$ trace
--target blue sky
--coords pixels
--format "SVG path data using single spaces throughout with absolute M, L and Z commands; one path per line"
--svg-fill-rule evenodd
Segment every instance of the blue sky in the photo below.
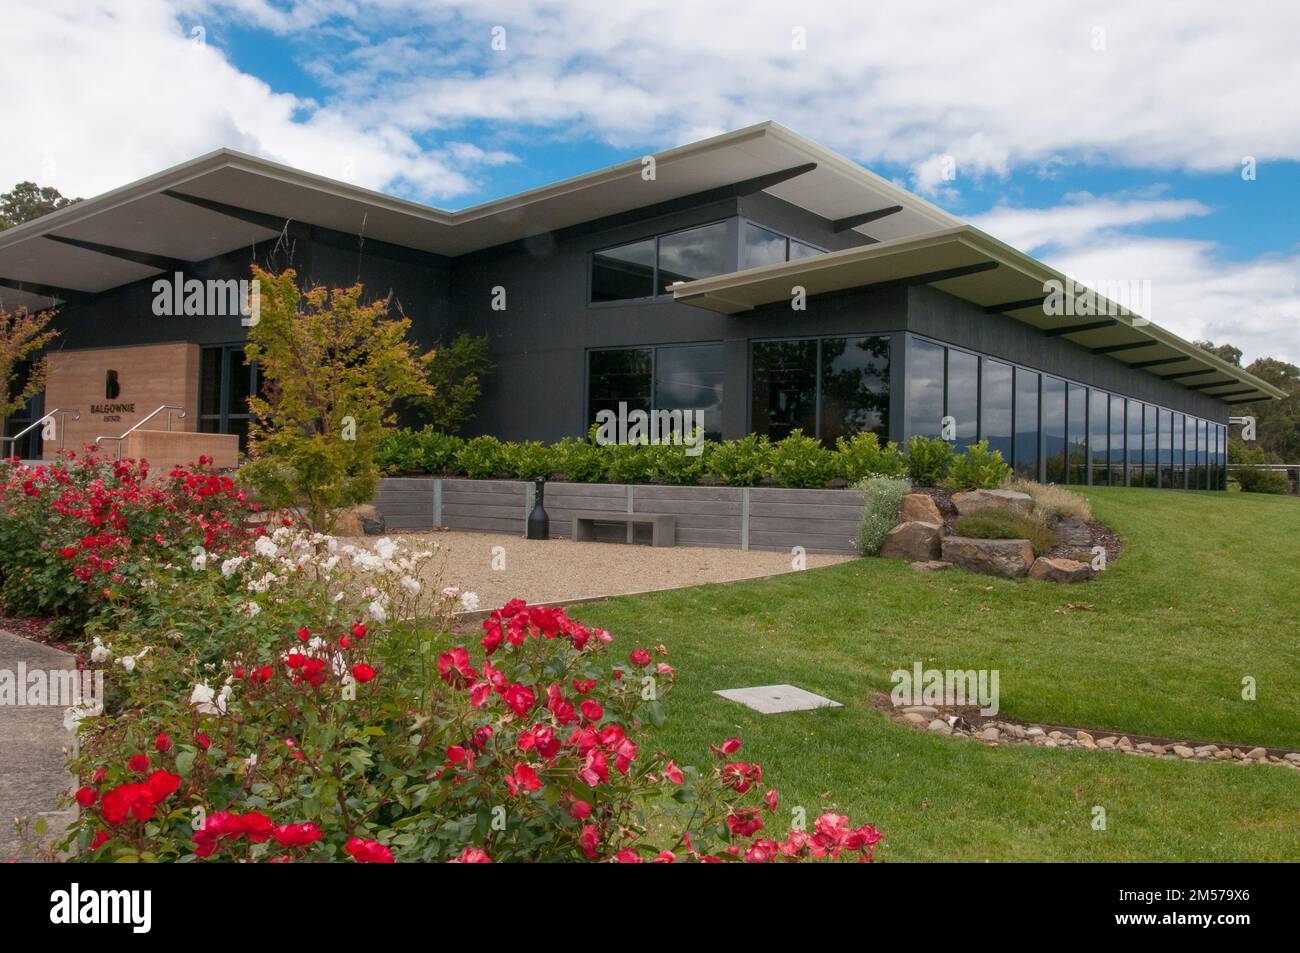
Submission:
M 1295 227 L 1300 199 L 1300 64 L 1292 40 L 1300 31 L 1300 8 L 1263 2 L 1005 3 L 723 0 L 705 5 L 673 0 L 300 0 L 0 0 L 14 35 L 26 37 L 30 54 L 0 63 L 13 128 L 40 128 L 0 154 L 0 183 L 29 177 L 81 196 L 98 193 L 223 145 L 445 208 L 463 207 L 765 119 L 775 119 L 1077 276 L 1150 279 L 1156 289 L 1156 320 L 1186 337 L 1233 341 L 1252 357 L 1267 353 L 1300 362 L 1300 254 Z M 1243 181 L 1240 162 L 1249 155 L 1257 162 L 1257 178 Z M 958 168 L 954 181 L 936 175 L 945 159 Z

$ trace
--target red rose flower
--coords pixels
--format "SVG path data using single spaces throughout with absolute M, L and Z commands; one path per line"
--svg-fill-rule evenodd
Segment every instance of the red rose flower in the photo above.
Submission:
M 97 794 L 93 789 L 83 786 L 75 794 L 75 799 L 82 809 L 89 808 L 97 800 Z
M 344 849 L 359 863 L 395 863 L 394 858 L 390 849 L 374 840 L 364 840 L 354 837 L 347 841 Z
M 375 675 L 375 669 L 369 665 L 364 663 L 360 663 L 352 668 L 352 674 L 355 680 L 360 683 L 367 683 L 374 679 Z
M 142 773 L 148 770 L 150 760 L 148 756 L 144 754 L 135 754 L 128 761 L 128 767 L 130 771 Z
M 159 752 L 166 752 L 171 748 L 172 743 L 169 737 L 166 733 L 159 733 L 155 741 L 155 750 Z

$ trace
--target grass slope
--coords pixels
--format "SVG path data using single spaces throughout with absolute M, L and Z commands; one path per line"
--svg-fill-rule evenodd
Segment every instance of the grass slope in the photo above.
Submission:
M 803 806 L 811 816 L 831 808 L 877 824 L 890 838 L 882 859 L 1275 860 L 1300 858 L 1300 774 L 1281 768 L 1157 761 L 1117 755 L 1013 746 L 997 749 L 895 726 L 867 705 L 868 690 L 889 687 L 889 672 L 921 660 L 926 667 L 1000 669 L 1001 710 L 1012 717 L 1149 734 L 1300 747 L 1300 552 L 1293 542 L 1300 527 L 1300 505 L 1294 498 L 1098 489 L 1087 491 L 1098 518 L 1124 537 L 1125 554 L 1094 582 L 1076 588 L 999 580 L 954 571 L 919 576 L 904 563 L 870 559 L 770 580 L 618 599 L 574 610 L 578 618 L 614 631 L 620 645 L 667 643 L 680 678 L 655 741 L 681 760 L 702 763 L 708 742 L 739 734 L 745 739 L 744 755 L 761 762 L 787 807 Z M 845 708 L 765 717 L 711 694 L 715 689 L 787 682 L 837 699 Z M 1257 701 L 1241 700 L 1241 680 L 1247 674 L 1257 679 Z M 1108 830 L 1092 830 L 1093 807 L 1106 809 Z M 1092 610 L 1066 608 L 1069 602 L 1091 604 Z

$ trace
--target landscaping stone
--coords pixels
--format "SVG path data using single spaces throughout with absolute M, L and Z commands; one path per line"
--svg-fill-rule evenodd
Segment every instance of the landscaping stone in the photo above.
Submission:
M 1181 758 L 1188 759 L 1195 756 L 1195 751 L 1191 748 L 1184 745 L 1174 745 L 1172 748 L 1173 753 Z
M 920 493 L 911 493 L 903 496 L 899 506 L 898 519 L 899 523 L 914 522 L 922 522 L 943 525 L 943 518 L 937 505 L 930 496 Z
M 1026 575 L 1035 560 L 1029 540 L 999 540 L 949 536 L 942 539 L 940 545 L 943 560 L 970 571 L 1009 578 L 1021 577 Z
M 941 553 L 942 524 L 911 521 L 895 526 L 886 536 L 879 553 L 882 558 L 904 559 L 910 562 L 938 560 Z
M 934 719 L 929 724 L 928 729 L 931 731 L 944 734 L 952 734 L 952 727 L 945 722 L 939 719 Z
M 1028 573 L 1031 579 L 1051 581 L 1062 584 L 1084 582 L 1091 578 L 1092 572 L 1090 565 L 1070 559 L 1039 557 L 1033 561 Z
M 1249 760 L 1266 760 L 1267 756 L 1267 750 L 1261 747 L 1256 747 L 1245 753 L 1245 758 Z
M 774 685 L 715 691 L 717 695 L 742 704 L 763 714 L 770 714 L 810 710 L 825 707 L 842 707 L 841 704 L 830 699 L 787 684 Z
M 940 571 L 953 568 L 953 563 L 938 560 L 913 561 L 910 566 L 914 571 L 921 572 L 927 572 Z
M 952 497 L 952 502 L 959 515 L 965 515 L 985 509 L 992 508 L 1008 510 L 1022 516 L 1029 516 L 1033 507 L 1033 498 L 1027 494 L 1009 490 L 976 490 L 956 493 Z
M 1055 521 L 1053 526 L 1061 545 L 1072 547 L 1087 548 L 1091 547 L 1093 540 L 1091 530 L 1084 521 L 1076 517 L 1062 517 Z
M 383 535 L 386 530 L 385 516 L 372 504 L 365 504 L 350 508 L 340 513 L 333 534 L 340 537 L 353 537 L 367 535 Z

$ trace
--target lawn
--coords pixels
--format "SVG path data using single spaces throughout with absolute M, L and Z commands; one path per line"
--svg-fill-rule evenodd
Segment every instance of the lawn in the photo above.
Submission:
M 1300 858 L 1300 773 L 1278 767 L 1160 761 L 1115 754 L 1012 746 L 999 749 L 895 726 L 866 703 L 871 688 L 889 689 L 889 672 L 922 661 L 926 667 L 1000 670 L 1001 710 L 1011 717 L 1121 731 L 1237 743 L 1300 746 L 1300 552 L 1293 543 L 1300 526 L 1300 501 L 1266 496 L 1097 489 L 1087 491 L 1098 517 L 1123 537 L 1126 551 L 1097 581 L 1075 587 L 997 580 L 953 571 L 919 576 L 903 563 L 869 559 L 773 579 L 616 599 L 574 610 L 579 619 L 611 629 L 620 644 L 667 644 L 680 677 L 655 741 L 680 759 L 701 762 L 708 742 L 739 734 L 745 741 L 744 755 L 761 762 L 787 807 L 803 806 L 811 816 L 831 808 L 877 824 L 890 838 L 880 857 L 892 860 L 1279 860 Z M 845 703 L 842 708 L 765 717 L 712 694 L 714 689 L 790 682 Z M 1257 700 L 1241 699 L 1243 676 L 1256 679 Z M 1093 830 L 1093 807 L 1106 809 L 1107 830 Z

